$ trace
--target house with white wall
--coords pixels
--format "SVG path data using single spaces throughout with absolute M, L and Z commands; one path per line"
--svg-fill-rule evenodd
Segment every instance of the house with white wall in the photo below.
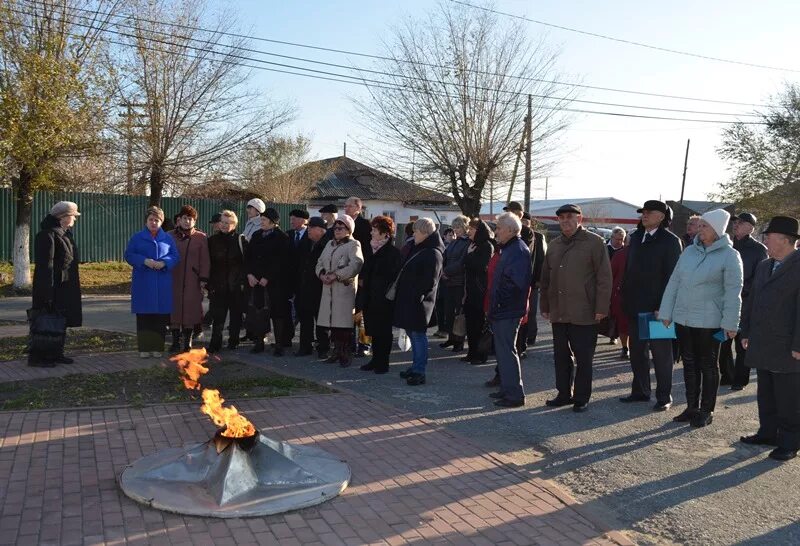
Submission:
M 541 200 L 531 201 L 528 209 L 532 217 L 546 225 L 557 225 L 557 218 L 555 211 L 564 204 L 574 204 L 580 206 L 583 212 L 583 223 L 588 226 L 603 228 L 610 228 L 618 225 L 626 229 L 631 229 L 637 225 L 640 216 L 637 210 L 641 205 L 634 204 L 612 197 L 594 197 L 592 198 L 576 198 Z M 504 202 L 485 203 L 481 209 L 481 217 L 485 220 L 491 220 L 498 214 L 503 213 Z
M 316 171 L 322 172 L 322 178 L 314 183 L 308 199 L 308 209 L 312 215 L 319 214 L 319 209 L 328 204 L 335 204 L 343 213 L 344 202 L 350 196 L 361 198 L 363 205 L 363 215 L 369 219 L 379 215 L 389 216 L 398 224 L 405 224 L 416 220 L 421 217 L 430 217 L 438 224 L 449 224 L 460 212 L 451 196 L 417 185 L 344 156 L 340 156 L 313 162 L 307 166 Z

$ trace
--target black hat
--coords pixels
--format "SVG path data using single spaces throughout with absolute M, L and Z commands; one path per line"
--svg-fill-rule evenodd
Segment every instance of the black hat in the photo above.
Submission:
M 522 220 L 523 219 L 531 220 L 532 218 L 529 212 L 524 212 L 522 216 Z
M 749 223 L 754 226 L 757 224 L 757 220 L 755 216 L 751 213 L 743 212 L 736 216 L 736 219 Z
M 304 210 L 300 209 L 294 209 L 290 212 L 289 216 L 295 217 L 298 218 L 309 219 L 310 216 L 308 212 Z
M 643 207 L 637 210 L 637 213 L 641 213 L 646 210 L 651 211 L 657 211 L 662 213 L 666 216 L 669 215 L 671 216 L 669 207 L 664 202 L 657 200 L 649 200 L 644 203 Z
M 558 208 L 556 212 L 556 216 L 566 213 L 570 213 L 583 214 L 581 209 L 578 205 L 570 204 L 564 204 Z
M 320 217 L 319 216 L 315 216 L 315 217 L 310 218 L 308 225 L 309 228 L 313 227 L 317 227 L 325 229 L 327 229 L 327 225 L 325 221 Z
M 274 223 L 279 223 L 280 219 L 280 216 L 276 209 L 272 208 L 266 208 L 264 212 L 260 215 L 269 219 Z
M 213 215 L 212 216 L 210 222 L 211 223 L 217 223 L 221 221 L 221 214 L 217 213 Z
M 800 224 L 796 218 L 785 216 L 776 216 L 771 219 L 768 226 L 762 233 L 766 234 L 771 233 L 777 233 L 789 236 L 796 239 L 800 238 Z
M 327 204 L 320 209 L 320 213 L 329 213 L 338 214 L 338 209 L 336 205 L 332 204 Z
M 512 201 L 507 204 L 508 205 L 502 209 L 505 211 L 523 211 L 523 207 L 520 203 L 515 201 Z

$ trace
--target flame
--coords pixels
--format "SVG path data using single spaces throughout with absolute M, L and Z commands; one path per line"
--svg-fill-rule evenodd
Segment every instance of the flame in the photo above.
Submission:
M 222 436 L 233 438 L 239 438 L 253 436 L 256 432 L 254 425 L 242 415 L 238 411 L 233 405 L 226 408 L 222 406 L 224 400 L 220 395 L 218 390 L 212 389 L 205 389 L 201 392 L 204 403 L 201 407 L 201 411 L 210 417 L 213 422 L 219 427 L 223 427 Z
M 234 406 L 223 407 L 224 400 L 218 390 L 203 388 L 201 394 L 204 402 L 200 409 L 202 413 L 208 415 L 214 424 L 223 429 L 220 435 L 230 438 L 242 438 L 256 435 L 256 430 L 253 424 L 242 415 L 238 411 Z M 208 358 L 205 348 L 196 349 L 174 356 L 170 360 L 176 362 L 182 380 L 186 388 L 190 390 L 201 390 L 200 377 L 210 371 L 205 365 Z

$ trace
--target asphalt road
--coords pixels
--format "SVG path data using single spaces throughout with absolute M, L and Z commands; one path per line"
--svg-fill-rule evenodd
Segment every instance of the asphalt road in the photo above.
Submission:
M 738 394 L 722 386 L 713 425 L 699 430 L 670 421 L 685 403 L 681 368 L 675 369 L 673 393 L 676 407 L 666 413 L 652 413 L 649 404 L 621 404 L 616 399 L 628 393 L 631 376 L 628 362 L 618 359 L 619 347 L 600 344 L 594 368 L 594 392 L 588 413 L 575 415 L 570 408 L 550 409 L 543 402 L 553 395 L 554 379 L 549 325 L 540 324 L 540 341 L 522 364 L 528 400 L 527 407 L 501 411 L 493 406 L 482 383 L 493 375 L 493 365 L 472 366 L 458 361 L 457 356 L 436 346 L 439 340 L 433 340 L 426 386 L 408 387 L 396 374 L 410 365 L 410 353 L 393 353 L 391 373 L 380 376 L 358 370 L 362 358 L 348 369 L 303 358 L 247 355 L 247 345 L 239 349 L 244 359 L 359 393 L 424 416 L 492 450 L 505 453 L 525 469 L 543 478 L 555 480 L 602 518 L 641 544 L 800 544 L 800 460 L 780 464 L 767 458 L 767 450 L 739 444 L 738 437 L 756 431 L 755 382 Z M 90 297 L 84 299 L 85 326 L 131 332 L 135 328 L 126 297 Z M 8 298 L 0 300 L 0 319 L 22 319 L 29 299 Z

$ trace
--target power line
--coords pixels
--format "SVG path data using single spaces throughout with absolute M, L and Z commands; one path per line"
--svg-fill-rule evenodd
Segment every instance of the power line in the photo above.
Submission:
M 798 73 L 800 69 L 792 69 L 728 59 L 701 54 L 668 48 L 616 37 L 555 24 L 482 6 L 477 5 L 461 0 L 448 0 L 452 3 L 495 14 L 522 20 L 549 27 L 593 37 L 663 52 L 718 62 L 768 70 Z
M 321 51 L 386 61 L 445 69 L 452 68 L 448 66 L 360 52 L 293 42 L 218 30 L 212 30 L 197 26 L 184 24 L 158 21 L 142 18 L 137 18 L 142 21 L 171 27 L 210 33 L 215 33 L 225 36 Z M 768 107 L 771 105 L 763 104 L 704 98 L 630 90 L 569 82 L 514 75 L 510 76 L 490 71 L 474 70 L 466 70 L 470 73 L 509 77 L 515 79 L 602 91 L 672 99 L 743 106 Z M 97 15 L 100 11 L 74 7 L 69 9 Z M 112 15 L 121 19 L 124 15 Z M 35 4 L 38 0 L 28 0 Z
M 232 58 L 306 71 L 312 74 L 269 68 L 222 60 L 218 62 L 268 71 L 315 78 L 325 80 L 360 85 L 367 87 L 404 91 L 414 89 L 407 86 L 387 85 L 385 81 L 373 80 L 319 70 L 282 64 L 244 56 L 191 46 L 149 37 L 149 41 L 217 55 L 223 55 L 227 58 Z M 763 122 L 750 122 L 685 118 L 646 115 L 548 106 L 539 104 L 536 108 L 575 113 L 644 119 L 706 123 L 727 124 L 739 123 L 751 125 L 761 125 Z M 121 36 L 137 38 L 137 36 L 104 28 L 102 31 Z M 474 99 L 483 102 L 493 102 L 503 104 L 515 104 L 519 101 L 492 101 L 476 98 Z M 459 97 L 445 93 L 427 92 L 431 95 L 458 99 Z M 110 43 L 127 47 L 137 47 L 130 43 L 120 42 L 109 40 Z M 163 53 L 166 51 L 150 47 L 143 47 L 145 49 Z M 185 57 L 194 58 L 199 57 L 177 52 L 171 52 Z M 24 27 L 31 28 L 30 26 L 9 21 L 1 21 L 7 24 L 19 24 Z M 523 98 L 526 94 L 520 94 L 519 99 Z

